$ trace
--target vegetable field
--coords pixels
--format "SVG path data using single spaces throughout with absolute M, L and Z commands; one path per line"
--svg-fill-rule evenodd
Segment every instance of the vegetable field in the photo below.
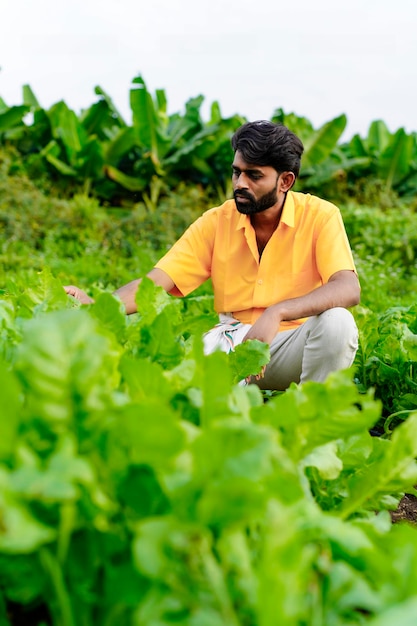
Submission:
M 210 284 L 185 299 L 174 299 L 145 279 L 136 295 L 140 313 L 127 318 L 112 290 L 146 271 L 196 216 L 228 194 L 229 138 L 240 119 L 223 120 L 215 104 L 209 124 L 200 120 L 198 98 L 187 103 L 185 115 L 168 116 L 163 91 L 152 98 L 139 77 L 132 88 L 133 125 L 121 121 L 108 96 L 98 89 L 99 101 L 79 117 L 60 102 L 49 111 L 42 110 L 29 87 L 24 90 L 24 104 L 10 107 L 0 101 L 0 562 L 0 625 L 61 626 L 335 626 L 413 624 L 417 621 L 417 528 L 398 513 L 405 494 L 412 503 L 417 482 L 417 306 L 417 231 L 415 215 L 416 135 L 388 132 L 382 122 L 374 122 L 367 138 L 354 138 L 348 146 L 337 143 L 345 126 L 342 117 L 315 131 L 306 119 L 277 110 L 275 114 L 302 135 L 308 149 L 300 187 L 338 198 L 362 283 L 362 304 L 353 310 L 360 330 L 360 348 L 352 369 L 332 375 L 325 384 L 309 383 L 276 395 L 237 383 L 268 360 L 267 345 L 251 341 L 230 354 L 203 355 L 201 335 L 215 323 Z M 96 300 L 85 307 L 66 295 L 61 286 L 72 282 L 86 288 Z

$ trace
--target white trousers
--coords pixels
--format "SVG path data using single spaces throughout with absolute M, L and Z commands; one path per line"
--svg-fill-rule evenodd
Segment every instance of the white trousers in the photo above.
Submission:
M 331 372 L 347 368 L 352 365 L 358 346 L 358 330 L 352 314 L 345 308 L 338 307 L 327 310 L 319 315 L 308 318 L 305 323 L 293 330 L 282 331 L 277 334 L 270 345 L 271 360 L 267 365 L 264 378 L 258 381 L 253 380 L 261 389 L 284 390 L 293 382 L 300 383 L 307 381 L 324 382 Z M 220 323 L 203 336 L 205 353 L 208 354 L 218 349 L 228 353 L 243 340 L 251 326 L 250 324 L 243 324 L 230 317 L 220 314 Z

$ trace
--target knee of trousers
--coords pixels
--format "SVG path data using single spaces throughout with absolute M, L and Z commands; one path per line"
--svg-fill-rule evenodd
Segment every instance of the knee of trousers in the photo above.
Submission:
M 342 307 L 336 307 L 326 311 L 315 317 L 309 319 L 314 320 L 310 335 L 318 336 L 322 336 L 329 348 L 338 349 L 343 349 L 343 347 L 349 347 L 350 349 L 357 350 L 358 344 L 358 330 L 353 316 L 350 311 Z

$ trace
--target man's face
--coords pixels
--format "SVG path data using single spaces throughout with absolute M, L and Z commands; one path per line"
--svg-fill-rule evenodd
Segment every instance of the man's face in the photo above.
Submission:
M 236 151 L 232 167 L 232 180 L 234 191 L 234 197 L 237 209 L 241 214 L 252 215 L 262 212 L 276 205 L 279 201 L 278 187 L 279 175 L 277 171 L 271 166 L 260 166 L 248 163 L 244 161 L 239 151 Z

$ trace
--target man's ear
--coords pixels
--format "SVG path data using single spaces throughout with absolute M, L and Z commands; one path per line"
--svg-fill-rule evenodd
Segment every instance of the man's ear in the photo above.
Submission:
M 296 178 L 293 172 L 289 171 L 288 172 L 284 172 L 280 175 L 279 180 L 279 191 L 285 192 L 289 191 L 294 184 Z

